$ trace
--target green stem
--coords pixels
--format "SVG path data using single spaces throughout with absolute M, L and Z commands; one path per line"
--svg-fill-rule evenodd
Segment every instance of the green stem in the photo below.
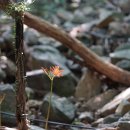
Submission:
M 53 88 L 53 79 L 51 79 L 51 88 L 49 100 L 49 104 L 48 109 L 46 122 L 45 127 L 46 130 L 48 130 L 48 122 L 50 113 L 51 103 L 52 94 Z
M 0 105 L 0 127 L 1 125 L 1 103 Z

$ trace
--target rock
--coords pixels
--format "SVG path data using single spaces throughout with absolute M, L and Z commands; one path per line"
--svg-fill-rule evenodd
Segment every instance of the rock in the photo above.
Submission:
M 126 101 L 128 100 L 123 100 L 119 105 L 116 110 L 116 112 L 115 110 L 116 114 L 123 116 L 123 115 L 129 111 L 130 111 L 130 102 Z
M 99 21 L 96 26 L 99 28 L 103 28 L 108 27 L 109 24 L 114 20 L 113 17 L 113 12 L 105 9 L 100 9 L 98 10 L 99 14 Z
M 39 95 L 41 97 L 44 95 L 49 91 L 50 91 L 50 81 L 46 74 L 44 74 L 42 70 L 35 70 L 33 71 L 27 72 L 27 78 L 28 86 L 34 90 L 35 90 L 35 94 L 37 95 L 37 99 Z M 73 76 L 70 72 L 71 71 L 68 71 L 64 70 L 63 75 L 63 77 L 57 78 L 54 79 L 53 88 L 53 92 L 54 92 L 59 95 L 62 96 L 70 96 L 74 95 L 75 90 L 76 82 Z
M 79 10 L 76 10 L 74 13 L 74 18 L 73 16 L 72 22 L 75 23 L 81 24 L 86 22 L 87 21 L 87 17 Z
M 12 85 L 8 84 L 0 84 L 0 93 L 4 93 L 5 95 L 5 99 L 3 100 L 1 110 L 5 112 L 9 112 L 12 113 L 10 112 L 14 113 L 15 111 L 16 106 L 15 91 Z
M 39 33 L 35 30 L 31 28 L 30 28 L 26 30 L 24 34 L 25 43 L 29 46 L 36 45 L 37 45 L 38 39 L 40 37 L 40 33 Z
M 120 121 L 130 121 L 130 111 L 128 112 L 123 116 L 118 120 Z
M 2 112 L 6 112 L 10 114 L 15 113 L 16 107 L 16 106 L 15 91 L 12 85 L 8 84 L 0 84 L 0 94 L 5 94 L 5 97 L 1 105 L 1 110 Z M 16 126 L 16 121 L 14 117 L 4 114 L 3 113 L 1 117 L 2 123 L 2 124 L 10 126 Z
M 111 22 L 109 25 L 109 31 L 111 35 L 118 36 L 126 35 L 127 37 L 130 33 L 130 28 L 129 30 L 130 26 L 128 23 L 122 22 Z
M 130 122 L 128 121 L 121 121 L 120 123 L 119 121 L 118 128 L 120 130 L 130 130 Z
M 75 94 L 76 98 L 82 98 L 82 97 L 86 99 L 86 101 L 95 96 L 101 92 L 101 84 L 102 86 L 100 79 L 95 76 L 94 73 L 89 70 L 87 71 L 85 71 L 85 72 L 81 78 L 76 88 L 76 92 Z
M 29 108 L 36 108 L 36 109 L 40 108 L 40 107 L 42 103 L 42 101 L 41 101 L 30 99 L 29 101 L 28 99 L 27 106 Z
M 27 97 L 29 98 L 27 99 L 31 99 L 34 98 L 34 93 L 33 89 L 32 89 L 28 87 L 25 88 L 25 89 Z
M 6 74 L 0 67 L 0 82 L 6 78 Z
M 100 118 L 98 119 L 92 123 L 93 128 L 94 127 L 97 127 L 99 125 L 97 124 L 102 124 L 104 119 L 105 118 Z
M 122 44 L 117 47 L 116 47 L 115 51 L 119 51 L 123 50 L 130 49 L 130 43 L 125 43 L 127 44 Z
M 1 117 L 2 125 L 7 126 L 16 127 L 16 121 L 15 114 L 9 113 L 8 111 L 8 114 L 12 115 L 10 116 L 2 112 L 1 115 Z
M 57 16 L 63 20 L 68 21 L 73 21 L 71 20 L 75 17 L 74 16 L 71 12 L 61 9 L 57 11 Z
M 34 125 L 30 125 L 30 130 L 46 130 L 42 128 Z
M 40 46 L 36 46 L 32 47 L 32 51 L 30 53 L 29 61 L 28 66 L 31 70 L 35 69 L 39 69 L 43 66 L 44 67 L 49 67 L 53 65 L 59 65 L 63 70 L 65 67 L 66 58 L 63 56 L 61 56 L 60 52 L 58 50 L 51 46 L 43 45 L 38 45 Z
M 112 100 L 101 108 L 101 109 L 98 110 L 99 115 L 106 116 L 110 114 L 114 113 L 118 105 L 124 100 L 130 100 L 130 88 L 129 88 L 125 90 L 118 95 Z
M 103 93 L 92 98 L 88 100 L 89 101 L 85 103 L 84 106 L 87 110 L 91 110 L 94 111 L 102 107 L 115 97 L 118 93 L 118 91 L 114 89 L 110 90 L 109 90 Z
M 116 65 L 121 68 L 125 70 L 130 71 L 130 60 L 122 60 L 118 62 L 117 61 Z
M 97 55 L 102 56 L 104 55 L 104 51 L 103 46 L 98 45 L 94 46 L 94 45 L 90 47 L 91 50 L 97 54 Z
M 124 50 L 116 51 L 112 53 L 110 53 L 110 55 L 112 63 L 114 63 L 114 64 L 120 61 L 120 60 L 127 59 L 125 60 L 130 60 L 130 56 L 129 58 L 130 53 L 130 49 L 126 49 Z
M 89 112 L 82 112 L 81 114 L 80 112 L 79 119 L 83 122 L 85 122 L 90 123 L 94 121 L 93 113 Z
M 55 121 L 67 123 L 71 123 L 73 120 L 75 116 L 75 112 L 76 108 L 75 107 L 67 98 L 63 97 L 62 98 L 54 94 L 52 95 L 51 106 L 50 116 L 49 118 L 50 120 Z M 40 110 L 42 114 L 46 117 L 47 115 L 48 106 L 50 97 L 50 94 L 48 94 L 44 97 L 43 101 L 43 105 L 42 103 Z
M 48 45 L 57 49 L 61 52 L 66 51 L 69 49 L 64 46 L 59 42 L 52 38 L 47 37 L 43 36 L 45 37 L 40 37 L 38 40 L 38 45 L 46 45 L 47 46 Z
M 130 58 L 126 55 L 129 55 L 130 51 L 130 43 L 125 43 L 127 44 L 122 44 L 117 47 L 116 48 L 114 52 L 110 54 L 111 59 L 112 63 L 115 63 L 113 64 L 118 63 L 117 66 L 118 64 L 120 68 L 120 65 L 122 69 L 123 67 L 127 69 L 127 66 L 129 66 L 129 62 Z M 121 60 L 121 64 L 120 62 Z M 126 62 L 126 66 L 125 64 Z
M 8 28 L 2 35 L 3 39 L 4 37 L 4 42 L 7 44 L 6 47 L 8 46 L 8 48 L 12 48 L 12 43 L 14 39 L 14 38 L 11 28 Z
M 15 76 L 16 71 L 16 67 L 14 63 L 5 56 L 1 56 L 0 59 L 0 67 L 4 72 L 5 70 L 6 75 L 11 76 Z
M 40 45 L 38 46 L 33 47 L 33 50 L 31 51 L 28 65 L 31 70 L 41 69 L 39 68 L 44 67 L 45 67 L 49 68 L 50 66 L 59 65 L 61 69 L 63 69 L 64 70 L 63 75 L 63 77 L 59 78 L 55 78 L 54 81 L 54 93 L 55 91 L 58 95 L 65 96 L 70 96 L 75 93 L 76 80 L 74 76 L 71 71 L 67 68 L 65 64 L 67 60 L 66 59 L 63 55 L 62 57 L 58 50 L 50 46 Z M 34 88 L 41 91 L 42 90 L 47 91 L 51 89 L 49 89 L 50 83 L 50 82 L 48 78 L 43 72 L 38 70 L 38 73 L 37 71 L 33 71 L 29 73 L 28 78 L 27 77 L 29 87 Z M 37 86 L 37 82 L 39 81 L 39 83 Z M 31 80 L 34 79 L 36 80 Z
M 110 124 L 118 121 L 121 116 L 113 114 L 112 114 L 108 116 L 103 119 L 103 123 L 106 124 Z
M 123 13 L 128 13 L 129 15 L 130 9 L 129 4 L 130 6 L 130 0 L 110 0 L 108 1 L 115 5 L 119 8 L 120 8 Z

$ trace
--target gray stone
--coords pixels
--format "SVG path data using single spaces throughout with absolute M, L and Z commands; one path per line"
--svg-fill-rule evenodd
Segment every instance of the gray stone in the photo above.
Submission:
M 5 95 L 5 99 L 3 100 L 1 110 L 6 112 L 10 112 L 14 113 L 15 111 L 16 106 L 15 91 L 12 85 L 8 84 L 0 84 L 0 93 L 4 93 Z
M 116 110 L 115 113 L 119 115 L 123 115 L 122 116 L 129 111 L 130 111 L 130 102 L 126 100 L 123 100 L 119 105 Z
M 80 112 L 79 118 L 82 122 L 86 122 L 90 123 L 94 121 L 93 113 L 91 112 L 82 112 L 81 114 Z
M 129 30 L 130 26 L 128 23 L 124 22 L 114 22 L 116 21 L 112 22 L 109 24 L 109 33 L 112 35 L 116 36 L 129 35 L 130 33 L 130 28 Z
M 41 96 L 45 95 L 49 90 L 50 92 L 50 81 L 46 74 L 44 74 L 42 70 L 35 70 L 33 71 L 27 72 L 27 80 L 28 86 L 34 90 L 35 90 L 35 93 L 40 93 L 36 96 Z M 59 78 L 55 78 L 54 80 L 53 87 L 53 92 L 61 96 L 69 96 L 74 95 L 76 83 L 76 81 L 73 76 L 70 72 L 71 71 L 68 71 L 64 70 L 63 75 L 63 76 Z
M 50 46 L 40 45 L 38 46 L 33 47 L 33 49 L 30 53 L 30 56 L 28 64 L 29 68 L 32 70 L 40 69 L 42 67 L 49 68 L 51 66 L 59 65 L 62 70 L 63 68 L 63 76 L 60 78 L 55 78 L 54 81 L 54 92 L 55 92 L 59 95 L 64 96 L 68 95 L 69 96 L 73 94 L 74 94 L 76 84 L 76 80 L 74 76 L 71 71 L 67 68 L 65 64 L 67 60 L 66 59 L 64 56 L 62 56 L 58 50 Z M 50 82 L 48 78 L 43 72 L 43 71 L 37 73 L 37 71 L 32 71 L 34 72 L 29 73 L 29 76 L 27 73 L 28 79 L 27 77 L 29 87 L 39 89 L 37 90 L 42 90 L 46 91 L 50 90 L 49 85 L 50 87 Z M 39 84 L 36 83 L 39 81 Z M 34 81 L 33 82 L 33 83 L 30 82 Z M 64 93 L 68 92 L 67 93 L 67 94 Z
M 124 100 L 130 100 L 130 88 L 127 88 L 127 89 L 123 91 L 118 95 L 114 97 L 114 99 L 109 102 L 110 103 L 105 104 L 102 108 L 98 110 L 99 115 L 106 116 L 110 114 L 115 113 L 115 111 L 119 104 Z
M 104 124 L 108 124 L 116 122 L 120 119 L 121 116 L 113 114 L 111 115 L 110 115 L 104 118 L 103 121 Z
M 128 112 L 124 115 L 124 116 L 119 119 L 119 121 L 130 121 L 130 111 Z
M 111 53 L 110 54 L 111 60 L 113 64 L 114 62 L 114 64 L 120 61 L 121 60 L 125 59 L 130 60 L 130 56 L 129 58 L 130 53 L 130 49 L 125 49 L 127 50 L 122 50 Z
M 30 125 L 30 130 L 46 130 L 42 128 L 34 125 Z
M 74 13 L 74 18 L 72 20 L 73 23 L 80 23 L 78 24 L 85 23 L 87 20 L 87 18 L 80 10 L 76 10 Z
M 85 71 L 85 72 L 81 78 L 77 86 L 75 95 L 77 99 L 78 98 L 82 98 L 81 97 L 86 99 L 86 101 L 95 96 L 101 92 L 101 88 L 102 84 L 99 78 L 95 76 L 93 72 L 89 71 Z
M 27 97 L 29 98 L 27 99 L 31 99 L 34 98 L 34 90 L 28 87 L 25 88 L 25 89 Z
M 9 113 L 9 112 L 7 113 L 11 115 L 10 116 L 4 113 L 1 114 L 1 120 L 3 125 L 5 126 L 9 126 L 16 127 L 16 121 L 15 114 L 13 113 Z
M 73 21 L 71 20 L 75 17 L 74 16 L 71 12 L 61 9 L 58 11 L 57 12 L 57 16 L 63 20 L 68 21 Z
M 54 94 L 53 93 L 51 100 L 51 108 L 50 115 L 49 119 L 53 121 L 55 121 L 70 123 L 72 122 L 75 116 L 75 112 L 76 108 L 75 107 L 67 98 L 63 97 L 62 98 Z M 42 103 L 40 110 L 45 117 L 47 116 L 48 104 L 49 104 L 50 94 L 48 94 L 44 97 L 43 101 L 43 105 Z
M 16 67 L 14 63 L 5 56 L 1 56 L 0 59 L 0 68 L 7 74 L 5 75 L 11 76 L 15 76 L 16 71 Z
M 1 110 L 2 112 L 6 112 L 10 114 L 15 113 L 16 107 L 16 106 L 15 91 L 12 85 L 8 84 L 0 84 L 0 94 L 5 94 L 5 97 L 1 105 Z M 2 114 L 1 119 L 3 124 L 5 125 L 16 126 L 16 121 L 14 117 L 4 114 Z
M 122 60 L 118 62 L 117 61 L 116 65 L 121 68 L 125 70 L 126 70 L 130 71 L 130 60 Z
M 104 51 L 103 46 L 98 45 L 94 46 L 94 45 L 90 47 L 91 50 L 97 54 L 97 55 L 102 56 L 104 55 Z
M 85 108 L 89 110 L 93 110 L 93 111 L 98 109 L 102 107 L 111 100 L 118 94 L 118 91 L 114 89 L 110 90 L 109 90 L 103 93 L 92 98 L 88 100 L 89 101 L 84 104 Z
M 39 33 L 35 30 L 31 28 L 30 28 L 26 30 L 24 34 L 25 44 L 26 42 L 28 46 L 37 45 L 38 38 L 40 37 L 40 33 Z
M 6 74 L 0 67 L 0 81 L 1 81 L 6 78 Z
M 115 51 L 119 51 L 123 50 L 130 49 L 130 43 L 125 43 L 127 44 L 122 44 L 118 46 L 115 50 Z
M 118 125 L 119 129 L 120 130 L 130 130 L 130 121 L 122 121 L 121 122 L 120 121 Z
M 58 50 L 51 46 L 43 45 L 38 45 L 40 46 L 35 46 L 33 47 L 31 52 L 30 53 L 28 67 L 33 70 L 34 69 L 40 69 L 42 67 L 48 67 L 54 65 L 59 65 L 61 68 L 64 67 L 63 69 L 65 68 L 66 58 L 60 54 L 60 52 Z

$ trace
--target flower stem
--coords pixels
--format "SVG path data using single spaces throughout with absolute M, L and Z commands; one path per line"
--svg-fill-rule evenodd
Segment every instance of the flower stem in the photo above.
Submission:
M 51 86 L 50 84 L 51 90 L 50 92 L 49 103 L 47 115 L 45 127 L 46 130 L 48 130 L 48 122 L 50 114 L 51 102 L 52 95 L 53 87 L 53 79 L 51 79 Z
M 1 125 L 1 103 L 0 105 L 0 127 Z

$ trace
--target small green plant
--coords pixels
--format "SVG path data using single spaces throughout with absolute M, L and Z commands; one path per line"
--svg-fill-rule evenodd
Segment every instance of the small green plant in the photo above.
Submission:
M 53 81 L 55 77 L 61 77 L 62 75 L 63 70 L 60 70 L 59 66 L 53 66 L 55 67 L 50 67 L 50 69 L 44 68 L 42 66 L 42 69 L 44 72 L 49 78 L 51 82 L 50 87 L 51 88 L 50 93 L 49 103 L 47 115 L 45 127 L 46 130 L 48 129 L 48 122 L 50 113 L 50 109 L 51 105 L 50 107 L 52 95 L 53 89 Z
M 17 12 L 19 13 L 23 13 L 28 10 L 29 10 L 28 5 L 24 2 L 20 2 L 16 3 L 12 3 L 7 6 L 6 11 L 6 12 L 8 15 L 12 15 Z
M 6 8 L 6 13 L 11 16 L 15 16 L 14 15 L 16 12 L 19 13 L 23 14 L 24 12 L 30 10 L 30 8 L 28 6 L 34 2 L 36 0 L 34 0 L 30 3 L 26 2 L 21 2 L 13 3 L 9 4 Z
M 0 94 L 0 127 L 1 125 L 1 105 L 5 97 L 5 94 Z

